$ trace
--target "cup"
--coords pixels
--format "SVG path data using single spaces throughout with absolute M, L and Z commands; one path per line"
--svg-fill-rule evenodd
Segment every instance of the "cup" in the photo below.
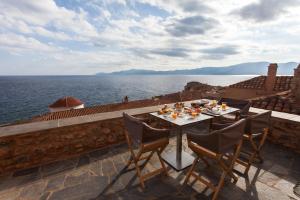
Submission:
M 225 111 L 227 107 L 227 103 L 226 102 L 222 102 L 221 107 L 223 111 Z
M 175 119 L 177 118 L 177 113 L 173 112 L 171 115 L 172 118 Z
M 193 111 L 191 114 L 194 118 L 198 115 L 198 113 Z
M 216 100 L 212 100 L 211 105 L 213 107 L 215 107 L 217 105 L 217 101 Z

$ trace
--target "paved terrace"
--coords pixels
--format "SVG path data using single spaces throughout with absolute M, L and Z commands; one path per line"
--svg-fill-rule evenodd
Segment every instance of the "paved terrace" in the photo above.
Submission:
M 134 170 L 125 170 L 126 161 L 129 159 L 129 153 L 125 144 L 116 146 L 88 153 L 72 159 L 57 162 L 34 168 L 20 171 L 0 177 L 0 200 L 7 200 L 17 199 L 24 200 L 33 200 L 42 199 L 46 200 L 93 199 L 106 200 L 110 199 L 135 200 L 143 199 L 147 200 L 166 199 L 174 200 L 179 199 L 209 199 L 210 191 L 205 188 L 203 184 L 194 181 L 182 189 L 181 185 L 187 172 L 185 171 L 179 173 L 169 168 L 169 176 L 165 177 L 157 176 L 146 181 L 146 190 L 142 191 L 139 186 L 137 177 Z M 282 147 L 269 143 L 264 146 L 263 155 L 265 162 L 251 167 L 248 177 L 241 176 L 235 186 L 227 179 L 219 196 L 220 200 L 233 199 L 262 199 L 260 200 L 270 199 L 289 200 L 298 198 L 292 192 L 294 184 L 300 179 L 300 155 L 293 152 Z M 211 168 L 204 169 L 205 164 L 200 163 L 198 168 L 204 170 L 206 175 L 216 177 L 218 174 Z M 144 169 L 145 171 L 158 167 L 158 158 L 154 157 Z M 165 151 L 169 151 L 175 144 L 175 138 L 172 138 L 169 145 Z M 183 140 L 184 147 L 185 151 L 191 152 L 186 146 L 186 139 Z M 235 170 L 244 169 L 237 165 L 235 165 Z

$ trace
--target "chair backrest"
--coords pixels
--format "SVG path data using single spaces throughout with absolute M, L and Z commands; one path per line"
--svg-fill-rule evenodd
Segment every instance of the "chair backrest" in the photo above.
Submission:
M 142 142 L 143 128 L 144 125 L 143 122 L 136 118 L 132 116 L 127 114 L 128 113 L 123 113 L 124 122 L 125 128 L 128 134 L 128 135 L 134 144 L 134 145 L 138 145 Z
M 242 100 L 229 98 L 221 98 L 218 102 L 218 104 L 221 104 L 222 102 L 226 102 L 228 106 L 240 109 L 240 114 L 245 115 L 247 115 L 249 113 L 250 105 L 251 107 L 251 102 L 246 100 Z
M 250 134 L 262 133 L 264 130 L 265 129 L 270 127 L 271 113 L 271 111 L 266 111 L 268 112 L 261 113 L 251 116 L 247 118 L 247 121 L 245 129 L 245 133 Z
M 209 134 L 201 134 L 203 135 L 197 134 L 189 134 L 187 135 L 188 139 L 189 140 L 198 144 L 199 145 L 216 153 L 224 153 L 228 152 L 232 150 L 234 146 L 240 142 L 244 133 L 246 121 L 245 119 L 242 119 L 223 129 L 215 131 Z

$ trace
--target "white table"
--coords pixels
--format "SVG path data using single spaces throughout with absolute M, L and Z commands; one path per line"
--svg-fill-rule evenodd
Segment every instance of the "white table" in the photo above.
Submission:
M 220 110 L 217 114 L 208 112 L 208 111 L 203 112 L 204 114 L 217 117 L 218 116 L 220 116 L 232 113 L 239 111 L 239 109 L 237 108 L 229 107 L 228 106 L 226 110 L 222 110 L 220 107 L 219 110 Z
M 172 167 L 177 171 L 180 171 L 188 167 L 193 163 L 194 159 L 195 158 L 191 155 L 182 150 L 182 130 L 184 127 L 194 125 L 192 124 L 203 122 L 209 120 L 213 120 L 214 116 L 218 116 L 227 114 L 238 111 L 240 109 L 233 108 L 229 108 L 225 111 L 221 111 L 219 115 L 212 115 L 212 116 L 205 114 L 202 113 L 194 118 L 189 116 L 188 114 L 184 114 L 182 117 L 178 117 L 174 120 L 169 113 L 169 115 L 158 114 L 157 112 L 150 113 L 150 115 L 155 117 L 161 120 L 168 121 L 166 122 L 171 123 L 177 131 L 176 138 L 176 151 L 173 151 L 169 153 L 164 153 L 162 156 L 165 161 Z

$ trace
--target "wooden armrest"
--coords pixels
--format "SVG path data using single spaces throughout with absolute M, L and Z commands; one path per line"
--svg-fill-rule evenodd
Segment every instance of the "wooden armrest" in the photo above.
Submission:
M 142 140 L 144 141 L 155 140 L 163 138 L 168 138 L 170 134 L 170 130 L 168 129 L 160 129 L 154 128 L 145 123 L 144 124 L 143 138 Z
M 143 117 L 137 117 L 135 118 L 142 122 L 147 123 L 149 122 L 149 118 Z
M 225 128 L 228 126 L 232 125 L 234 123 L 230 122 L 225 122 L 227 123 L 212 123 L 211 126 L 212 131 L 213 130 L 217 130 Z

